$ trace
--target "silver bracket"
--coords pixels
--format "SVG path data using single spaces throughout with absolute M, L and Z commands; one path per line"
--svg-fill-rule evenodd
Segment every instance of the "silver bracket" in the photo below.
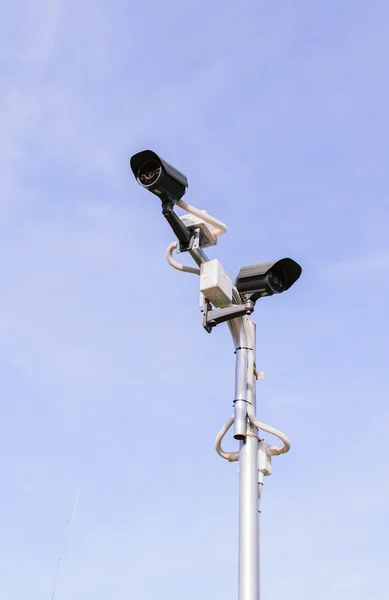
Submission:
M 195 228 L 197 229 L 194 229 L 192 237 L 190 244 L 190 249 L 192 250 L 200 248 L 200 242 L 201 232 L 200 228 Z
M 180 244 L 178 246 L 177 251 L 176 249 L 177 254 L 191 250 L 202 248 L 204 245 L 202 242 L 202 235 L 201 230 L 200 228 L 196 228 L 192 230 L 190 230 L 192 234 L 191 237 L 190 241 L 187 247 L 182 248 Z
M 254 303 L 249 300 L 244 304 L 238 305 L 232 305 L 226 308 L 212 309 L 210 303 L 206 301 L 203 308 L 203 314 L 202 323 L 207 332 L 211 333 L 212 329 L 219 324 L 240 317 L 251 314 L 254 310 Z

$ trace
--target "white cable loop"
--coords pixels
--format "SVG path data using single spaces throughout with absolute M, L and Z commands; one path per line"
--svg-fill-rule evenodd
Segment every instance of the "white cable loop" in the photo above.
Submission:
M 217 452 L 222 458 L 227 460 L 230 462 L 235 462 L 239 461 L 239 452 L 226 452 L 221 448 L 221 443 L 224 437 L 231 427 L 234 422 L 234 415 L 232 415 L 225 425 L 221 429 L 218 434 L 215 441 L 215 448 Z
M 183 265 L 177 262 L 173 257 L 173 251 L 178 247 L 178 242 L 174 241 L 168 246 L 166 256 L 169 263 L 172 267 L 180 271 L 191 273 L 193 274 L 200 275 L 200 269 Z
M 291 446 L 289 438 L 282 432 L 258 420 L 255 415 L 252 411 L 248 410 L 248 416 L 253 426 L 262 431 L 266 432 L 279 438 L 283 442 L 283 446 L 269 446 L 266 452 L 268 456 L 272 456 L 284 454 L 289 451 Z
M 176 203 L 179 207 L 196 216 L 211 225 L 213 229 L 212 233 L 215 237 L 219 237 L 227 231 L 227 228 L 225 224 L 211 216 L 205 211 L 200 210 L 189 204 L 181 200 L 176 201 Z M 183 265 L 175 260 L 173 257 L 173 251 L 177 248 L 178 244 L 177 242 L 172 242 L 168 247 L 166 256 L 169 263 L 172 267 L 180 271 L 200 275 L 200 269 Z
M 179 207 L 196 216 L 214 227 L 213 235 L 217 238 L 227 232 L 227 226 L 222 222 L 208 214 L 206 211 L 200 210 L 182 200 L 177 200 L 176 203 Z

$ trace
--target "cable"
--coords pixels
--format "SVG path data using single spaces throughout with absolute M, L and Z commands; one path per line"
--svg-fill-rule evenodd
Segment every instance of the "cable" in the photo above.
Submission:
M 205 211 L 200 210 L 182 200 L 177 200 L 176 203 L 179 207 L 196 216 L 203 220 L 214 227 L 217 231 L 213 231 L 213 235 L 217 238 L 227 232 L 227 226 L 222 222 L 215 218 L 210 215 Z
M 290 450 L 291 445 L 287 436 L 280 431 L 256 419 L 255 414 L 248 407 L 248 416 L 254 427 L 277 437 L 283 442 L 283 446 L 268 446 L 266 452 L 267 456 L 272 456 L 284 454 Z M 239 452 L 225 452 L 220 445 L 224 437 L 234 423 L 234 416 L 232 415 L 225 425 L 221 429 L 218 434 L 215 441 L 215 449 L 220 456 L 230 462 L 235 462 L 239 460 Z
M 231 462 L 235 462 L 239 461 L 239 452 L 226 452 L 221 448 L 221 443 L 224 437 L 231 427 L 234 422 L 234 415 L 232 415 L 225 425 L 221 429 L 218 434 L 215 441 L 215 448 L 218 454 L 223 458 Z
M 198 275 L 200 275 L 200 269 L 192 267 L 182 265 L 182 264 L 177 262 L 173 257 L 173 251 L 178 247 L 178 242 L 174 241 L 168 246 L 166 256 L 169 263 L 172 267 L 180 271 L 186 272 Z
M 289 438 L 282 432 L 258 420 L 255 415 L 250 406 L 248 406 L 248 416 L 253 426 L 262 431 L 266 432 L 279 438 L 283 442 L 283 446 L 269 446 L 266 452 L 268 456 L 272 456 L 284 454 L 289 451 L 291 446 Z

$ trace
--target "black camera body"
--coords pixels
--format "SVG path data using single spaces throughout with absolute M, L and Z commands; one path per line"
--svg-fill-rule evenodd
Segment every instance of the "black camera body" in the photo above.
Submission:
M 302 268 L 298 263 L 289 258 L 277 260 L 251 265 L 241 268 L 235 282 L 236 287 L 242 298 L 257 301 L 259 298 L 281 293 L 289 289 L 295 283 L 302 273 Z

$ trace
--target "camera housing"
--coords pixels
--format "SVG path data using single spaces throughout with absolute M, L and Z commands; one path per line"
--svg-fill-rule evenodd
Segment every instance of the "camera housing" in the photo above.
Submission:
M 255 303 L 259 298 L 281 293 L 289 289 L 298 279 L 302 272 L 301 266 L 296 262 L 289 258 L 277 260 L 251 265 L 241 268 L 235 282 L 236 287 L 239 293 L 244 300 L 250 299 Z
M 132 156 L 130 160 L 130 165 L 137 182 L 143 187 L 157 196 L 162 200 L 164 196 L 174 202 L 181 199 L 185 193 L 188 183 L 186 176 L 151 150 L 144 150 Z

